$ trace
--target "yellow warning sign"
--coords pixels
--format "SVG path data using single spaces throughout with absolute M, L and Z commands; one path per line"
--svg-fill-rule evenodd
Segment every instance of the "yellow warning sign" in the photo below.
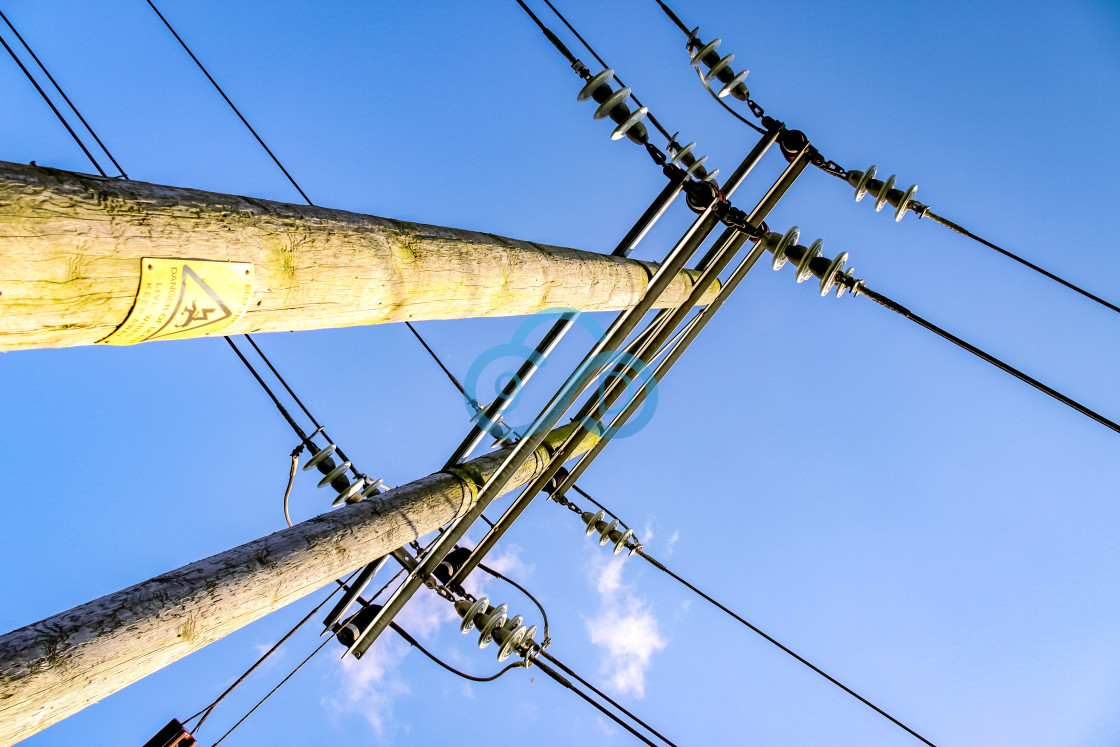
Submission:
M 196 337 L 213 334 L 231 326 L 243 315 L 249 303 L 253 285 L 253 267 L 252 263 L 173 259 L 143 258 L 140 285 L 135 303 L 122 325 L 100 342 L 113 345 L 129 345 L 147 341 Z

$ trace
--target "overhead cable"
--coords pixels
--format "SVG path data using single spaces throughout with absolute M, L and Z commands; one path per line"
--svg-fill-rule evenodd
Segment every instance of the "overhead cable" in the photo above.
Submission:
M 59 84 L 9 19 L 0 10 L 0 17 L 11 30 L 18 40 L 60 95 L 101 149 L 108 157 L 123 178 L 128 178 L 123 169 Z M 103 176 L 107 176 L 100 166 L 54 106 L 39 87 L 35 84 L 40 93 L 70 132 Z M 27 70 L 20 64 L 26 75 Z

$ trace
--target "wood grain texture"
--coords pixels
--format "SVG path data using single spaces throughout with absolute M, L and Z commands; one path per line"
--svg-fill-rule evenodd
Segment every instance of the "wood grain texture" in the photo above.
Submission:
M 271 535 L 180 568 L 12 632 L 0 637 L 0 747 L 5 747 L 38 732 L 155 671 L 316 590 L 360 566 L 440 527 L 472 507 L 481 483 L 498 468 L 511 449 L 506 448 L 460 465 L 453 474 L 439 472 L 386 492 L 376 498 L 334 510 Z M 519 470 L 504 492 L 523 486 L 542 472 L 550 455 L 575 425 L 555 429 Z M 590 449 L 598 439 L 588 433 L 580 447 L 580 454 Z
M 123 322 L 136 299 L 143 256 L 253 262 L 256 282 L 246 315 L 221 334 L 300 330 L 420 320 L 529 314 L 560 305 L 585 311 L 622 309 L 635 305 L 644 294 L 656 264 L 511 239 L 483 233 L 406 222 L 335 210 L 85 175 L 0 161 L 0 351 L 91 344 L 103 339 Z M 684 270 L 655 305 L 659 308 L 681 303 L 698 275 Z M 701 301 L 706 304 L 719 289 L 713 286 Z

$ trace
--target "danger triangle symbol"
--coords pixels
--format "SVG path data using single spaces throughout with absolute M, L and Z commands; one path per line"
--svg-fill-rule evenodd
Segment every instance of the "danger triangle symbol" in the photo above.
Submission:
M 233 312 L 209 286 L 188 265 L 183 265 L 178 303 L 165 325 L 146 339 L 151 340 L 180 336 L 185 334 L 196 336 L 198 330 L 221 323 L 233 316 Z

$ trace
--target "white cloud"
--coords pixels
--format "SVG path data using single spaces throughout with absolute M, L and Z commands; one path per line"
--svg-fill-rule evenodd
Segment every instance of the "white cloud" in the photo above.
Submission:
M 648 608 L 647 603 L 633 594 L 631 588 L 622 582 L 623 557 L 615 557 L 603 563 L 596 584 L 601 600 L 598 616 L 585 621 L 592 644 L 605 648 L 607 654 L 600 671 L 609 678 L 609 687 L 619 694 L 632 693 L 639 698 L 644 695 L 645 675 L 650 666 L 652 655 L 666 647 L 667 641 L 662 637 L 657 620 Z

